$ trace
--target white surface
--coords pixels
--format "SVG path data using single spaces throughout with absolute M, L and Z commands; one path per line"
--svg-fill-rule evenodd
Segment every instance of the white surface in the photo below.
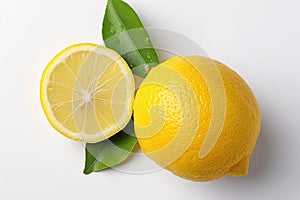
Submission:
M 164 170 L 149 174 L 135 175 L 109 170 L 88 176 L 83 175 L 84 153 L 82 145 L 65 138 L 51 128 L 42 111 L 39 101 L 39 81 L 44 67 L 54 54 L 71 44 L 81 42 L 102 43 L 100 31 L 106 0 L 66 0 L 62 1 L 16 0 L 7 1 L 1 0 L 0 15 L 0 63 L 1 119 L 0 162 L 0 199 L 130 199 L 220 199 L 224 200 L 243 199 L 267 199 L 300 198 L 299 184 L 300 174 L 300 122 L 300 96 L 299 92 L 300 80 L 300 29 L 299 25 L 300 13 L 300 2 L 296 0 L 249 0 L 245 1 L 235 0 L 179 0 L 167 1 L 127 0 L 138 12 L 146 26 L 156 26 L 176 30 L 194 39 L 213 57 L 232 67 L 246 80 L 255 93 L 261 108 L 263 121 L 261 134 L 251 159 L 249 175 L 241 178 L 227 177 L 217 181 L 206 183 L 196 183 L 183 180 Z

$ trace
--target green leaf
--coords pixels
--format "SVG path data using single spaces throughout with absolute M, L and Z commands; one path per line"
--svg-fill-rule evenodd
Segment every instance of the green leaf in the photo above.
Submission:
M 113 49 L 119 53 L 126 61 L 132 69 L 133 73 L 143 78 L 147 76 L 147 67 L 155 66 L 159 64 L 158 56 L 153 46 L 149 36 L 141 21 L 133 9 L 126 3 L 121 0 L 108 0 L 102 27 L 102 36 L 106 47 Z
M 126 126 L 127 127 L 115 135 L 105 140 L 98 143 L 93 144 L 87 143 L 85 148 L 86 154 L 86 160 L 85 165 L 84 174 L 89 174 L 93 172 L 97 172 L 116 165 L 122 162 L 127 158 L 137 142 L 135 135 L 134 137 L 133 125 L 132 121 Z
M 159 60 L 156 52 L 151 42 L 149 35 L 134 10 L 126 3 L 120 0 L 108 0 L 103 23 L 102 32 L 103 39 L 106 47 L 113 49 L 119 53 L 126 61 L 132 69 L 133 73 L 143 78 L 146 77 L 147 73 L 146 67 L 152 67 L 159 64 Z M 137 142 L 137 140 L 134 134 L 133 122 L 132 121 L 120 132 L 110 138 L 95 144 L 86 144 L 86 158 L 84 174 L 89 174 L 93 172 L 97 172 L 114 166 L 124 161 L 130 154 Z

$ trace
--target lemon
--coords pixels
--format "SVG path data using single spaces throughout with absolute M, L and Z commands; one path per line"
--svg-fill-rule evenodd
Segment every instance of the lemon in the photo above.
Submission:
M 254 95 L 243 79 L 234 71 L 217 61 L 198 56 L 189 56 L 185 57 L 175 57 L 152 69 L 138 89 L 134 103 L 134 119 L 136 135 L 143 152 L 158 164 L 183 178 L 195 181 L 209 181 L 218 179 L 228 174 L 235 176 L 242 176 L 247 174 L 248 170 L 249 158 L 254 148 L 260 130 L 261 118 L 259 108 Z
M 40 97 L 42 106 L 47 117 L 52 126 L 63 135 L 71 139 L 78 141 L 93 143 L 100 141 L 109 137 L 123 129 L 130 119 L 132 112 L 132 108 L 135 86 L 133 76 L 126 62 L 114 51 L 104 47 L 93 44 L 84 43 L 71 46 L 65 49 L 55 56 L 47 66 L 43 73 L 40 85 Z

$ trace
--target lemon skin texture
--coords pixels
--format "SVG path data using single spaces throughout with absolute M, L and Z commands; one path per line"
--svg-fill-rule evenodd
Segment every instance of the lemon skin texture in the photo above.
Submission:
M 180 177 L 194 181 L 212 181 L 223 177 L 228 174 L 234 176 L 247 176 L 250 156 L 254 148 L 260 131 L 261 117 L 258 104 L 253 93 L 247 84 L 237 73 L 218 61 L 198 56 L 190 56 L 182 57 L 176 56 L 152 69 L 138 89 L 134 102 L 134 119 L 136 135 L 142 150 L 147 156 L 159 165 Z

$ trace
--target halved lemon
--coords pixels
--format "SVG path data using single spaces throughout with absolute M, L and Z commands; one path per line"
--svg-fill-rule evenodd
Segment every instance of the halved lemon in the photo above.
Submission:
M 79 141 L 93 143 L 103 140 L 113 135 L 125 127 L 129 121 L 132 114 L 132 109 L 135 87 L 134 79 L 130 69 L 124 59 L 114 51 L 105 47 L 94 44 L 85 43 L 71 46 L 63 50 L 50 61 L 43 73 L 40 85 L 40 93 L 41 103 L 45 113 L 51 125 L 58 131 L 65 136 L 74 140 Z

